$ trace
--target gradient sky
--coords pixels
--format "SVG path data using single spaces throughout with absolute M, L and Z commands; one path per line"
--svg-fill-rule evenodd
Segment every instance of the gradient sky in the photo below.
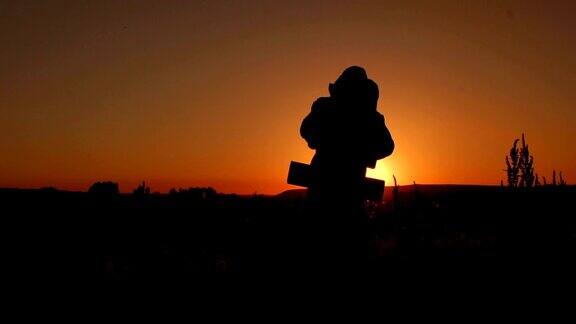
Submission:
M 156 191 L 167 191 L 170 187 L 211 186 L 222 192 L 275 193 L 292 187 L 285 183 L 289 160 L 309 162 L 313 154 L 299 135 L 299 126 L 315 98 L 327 95 L 327 86 L 348 65 L 362 65 L 380 87 L 379 111 L 383 113 L 397 145 L 394 154 L 368 173 L 388 181 L 394 173 L 401 184 L 424 183 L 499 184 L 504 177 L 504 158 L 513 140 L 525 132 L 535 158 L 536 171 L 550 178 L 553 168 L 564 171 L 570 184 L 576 177 L 576 27 L 575 1 L 315 1 L 0 1 L 0 187 L 54 187 L 85 191 L 94 180 L 118 180 L 122 191 L 130 191 L 143 179 Z

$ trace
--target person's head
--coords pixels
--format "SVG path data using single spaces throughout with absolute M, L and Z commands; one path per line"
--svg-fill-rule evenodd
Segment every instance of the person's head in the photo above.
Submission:
M 379 95 L 379 90 L 377 84 L 372 80 L 368 78 L 364 68 L 357 66 L 351 66 L 344 70 L 335 82 L 329 86 L 330 95 L 336 98 L 346 104 L 357 106 L 362 110 L 376 110 L 377 103 Z
M 357 66 L 351 66 L 347 68 L 346 68 L 338 78 L 335 83 L 342 82 L 358 81 L 368 79 L 367 74 L 364 68 Z
M 338 97 L 349 96 L 351 91 L 354 91 L 355 86 L 359 82 L 367 79 L 367 75 L 365 69 L 361 67 L 357 66 L 350 66 L 344 70 L 334 83 L 329 84 L 329 91 L 331 96 Z

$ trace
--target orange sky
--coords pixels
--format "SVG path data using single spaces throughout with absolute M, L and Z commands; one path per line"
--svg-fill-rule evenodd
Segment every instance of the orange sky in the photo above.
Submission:
M 380 87 L 379 111 L 384 114 L 397 146 L 395 152 L 368 174 L 389 181 L 393 172 L 401 183 L 432 183 L 497 184 L 504 178 L 504 158 L 513 139 L 525 132 L 535 158 L 536 172 L 550 176 L 553 168 L 564 171 L 570 184 L 576 177 L 576 152 L 572 143 L 576 136 L 576 2 L 537 1 L 317 1 L 251 1 L 17 1 L 0 1 L 0 187 L 43 187 L 86 190 L 96 180 L 118 180 L 122 191 L 131 191 L 139 181 L 146 180 L 154 191 L 167 191 L 170 187 L 211 186 L 222 192 L 275 193 L 292 187 L 284 184 L 290 160 L 309 161 L 313 153 L 299 136 L 299 126 L 315 98 L 327 95 L 327 86 L 348 65 L 362 65 Z

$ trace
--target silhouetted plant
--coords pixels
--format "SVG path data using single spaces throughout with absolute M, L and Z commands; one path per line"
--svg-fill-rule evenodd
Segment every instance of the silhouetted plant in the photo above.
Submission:
M 552 185 L 555 186 L 557 185 L 556 172 L 557 171 L 553 170 L 552 181 Z
M 397 210 L 399 206 L 399 187 L 397 183 L 397 180 L 394 174 L 393 176 L 394 183 L 393 194 L 393 199 L 394 209 Z
M 517 146 L 519 139 L 515 139 L 512 147 L 510 150 L 509 156 L 506 156 L 506 162 L 507 170 L 506 168 L 507 174 L 508 186 L 514 188 L 518 186 L 518 181 L 520 165 L 520 157 L 519 152 Z
M 119 188 L 118 183 L 113 182 L 109 181 L 106 181 L 102 182 L 96 182 L 90 187 L 88 191 L 89 193 L 104 194 L 118 194 L 119 192 Z
M 419 195 L 420 195 L 417 185 L 415 181 L 413 181 L 413 191 L 414 199 L 417 200 L 419 199 Z
M 532 155 L 530 155 L 529 148 L 525 140 L 525 136 L 526 135 L 522 134 L 522 146 L 520 150 L 520 173 L 521 171 L 520 180 L 520 187 L 525 187 L 529 188 L 533 187 L 534 183 L 534 169 L 533 165 L 534 163 L 534 159 Z
M 535 177 L 535 186 L 541 186 L 541 183 L 540 183 L 538 174 L 536 172 Z
M 566 184 L 566 182 L 563 176 L 563 173 L 561 172 L 559 172 L 559 185 L 561 186 L 565 186 Z
M 137 187 L 137 188 L 133 190 L 133 194 L 137 196 L 142 196 L 151 194 L 150 193 L 150 187 L 147 187 L 144 181 Z
M 534 158 L 530 154 L 528 145 L 526 143 L 524 134 L 522 134 L 522 144 L 520 148 L 518 148 L 519 139 L 515 139 L 509 153 L 509 156 L 506 156 L 506 167 L 508 186 L 513 188 L 520 187 L 525 187 L 530 188 L 534 186 L 535 179 L 534 172 Z
M 543 181 L 543 185 L 546 186 L 547 186 L 547 181 L 545 176 L 542 177 Z

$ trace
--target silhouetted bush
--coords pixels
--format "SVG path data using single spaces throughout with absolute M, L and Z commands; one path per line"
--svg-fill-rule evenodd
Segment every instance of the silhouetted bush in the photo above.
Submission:
M 522 146 L 518 148 L 519 139 L 515 139 L 509 153 L 505 160 L 506 162 L 506 167 L 508 187 L 514 188 L 518 187 L 523 188 L 530 188 L 540 186 L 548 186 L 547 180 L 545 176 L 542 176 L 542 183 L 540 183 L 540 176 L 535 172 L 534 165 L 534 157 L 530 154 L 528 145 L 526 143 L 524 134 L 522 134 Z M 557 176 L 556 170 L 553 169 L 551 186 L 565 186 L 566 182 L 561 171 Z M 503 181 L 501 181 L 501 186 L 503 186 Z
M 509 156 L 506 156 L 506 167 L 508 186 L 512 188 L 521 187 L 532 188 L 536 183 L 540 183 L 534 173 L 534 158 L 530 154 L 528 145 L 526 143 L 524 134 L 522 134 L 522 146 L 518 149 L 518 145 L 519 139 L 515 139 L 509 153 Z
M 521 175 L 520 180 L 520 187 L 525 187 L 529 188 L 533 187 L 535 178 L 534 173 L 534 160 L 533 156 L 529 152 L 529 148 L 525 141 L 525 137 L 522 133 L 522 146 L 520 150 L 521 161 L 520 166 Z
M 90 187 L 88 191 L 89 193 L 100 194 L 105 194 L 114 195 L 119 193 L 119 188 L 118 183 L 109 181 L 105 181 L 101 182 L 96 182 Z
M 145 182 L 143 181 L 138 187 L 133 190 L 133 195 L 138 196 L 150 195 L 150 187 L 146 186 Z
M 567 184 L 566 182 L 563 174 L 561 170 L 558 174 L 558 179 L 557 177 L 556 170 L 553 170 L 552 177 L 552 186 L 564 186 Z
M 563 174 L 561 171 L 559 174 L 559 185 L 564 186 L 566 185 L 566 182 L 563 176 Z
M 517 187 L 518 181 L 519 172 L 520 164 L 520 157 L 517 146 L 519 139 L 515 139 L 512 148 L 510 149 L 509 156 L 506 156 L 507 176 L 508 184 L 509 187 Z

